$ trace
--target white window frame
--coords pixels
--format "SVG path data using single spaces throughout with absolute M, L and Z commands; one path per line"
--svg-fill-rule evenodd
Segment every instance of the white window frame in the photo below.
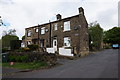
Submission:
M 66 21 L 65 23 L 64 21 L 64 31 L 68 31 L 71 30 L 70 27 L 70 21 Z
M 29 29 L 27 32 L 27 37 L 30 37 L 32 33 L 31 29 L 30 31 Z
M 71 45 L 71 38 L 69 37 L 64 37 L 64 47 L 70 47 Z
M 58 30 L 58 24 L 56 22 L 54 25 L 54 29 L 55 31 Z
M 36 27 L 35 32 L 38 32 L 38 28 L 37 29 Z
M 45 27 L 42 27 L 41 30 L 41 34 L 45 34 Z

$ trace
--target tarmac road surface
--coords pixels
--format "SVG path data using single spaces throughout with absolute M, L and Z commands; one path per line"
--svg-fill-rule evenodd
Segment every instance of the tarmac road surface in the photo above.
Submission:
M 120 54 L 118 49 L 106 49 L 108 50 L 104 50 L 100 52 L 95 53 L 97 54 L 92 54 L 86 57 L 77 59 L 78 60 L 59 60 L 59 62 L 63 64 L 64 65 L 62 65 L 48 69 L 39 70 L 30 72 L 21 72 L 9 75 L 3 76 L 3 78 L 118 78 L 118 53 Z

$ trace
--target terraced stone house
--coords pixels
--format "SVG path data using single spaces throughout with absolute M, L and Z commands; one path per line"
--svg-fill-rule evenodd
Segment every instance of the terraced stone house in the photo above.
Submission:
M 81 7 L 77 10 L 79 10 L 79 14 L 77 15 L 76 15 L 62 19 L 62 16 L 60 14 L 56 15 L 57 20 L 55 21 L 43 24 L 31 27 L 25 29 L 25 44 L 26 48 L 28 46 L 26 45 L 35 44 L 39 45 L 39 49 L 42 50 L 46 51 L 50 53 L 57 53 L 61 55 L 69 56 L 80 55 L 85 55 L 89 53 L 89 46 L 88 41 L 89 43 L 88 34 L 88 24 L 85 17 L 84 13 L 84 9 Z

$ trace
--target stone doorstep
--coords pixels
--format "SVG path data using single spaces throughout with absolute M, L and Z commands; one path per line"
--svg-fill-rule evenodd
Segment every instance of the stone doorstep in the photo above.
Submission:
M 68 59 L 72 60 L 76 58 L 74 56 L 70 56 L 58 55 L 58 58 L 64 59 Z

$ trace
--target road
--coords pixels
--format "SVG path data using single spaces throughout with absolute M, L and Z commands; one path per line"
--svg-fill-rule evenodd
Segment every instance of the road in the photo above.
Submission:
M 118 50 L 114 49 L 116 50 L 110 49 L 106 49 L 108 50 L 104 50 L 100 52 L 95 53 L 97 54 L 92 54 L 86 57 L 81 58 L 76 60 L 60 60 L 60 62 L 64 65 L 62 65 L 48 69 L 39 70 L 30 72 L 21 72 L 9 75 L 4 76 L 3 78 L 118 78 L 118 52 L 119 54 Z

